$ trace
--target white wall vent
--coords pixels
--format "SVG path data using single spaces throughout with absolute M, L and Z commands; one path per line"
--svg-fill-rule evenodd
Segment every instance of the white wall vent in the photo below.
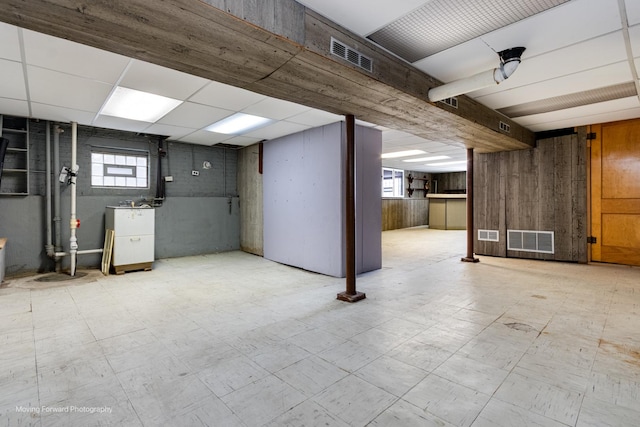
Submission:
M 554 254 L 554 232 L 550 231 L 511 230 L 507 230 L 507 249 L 509 250 L 545 253 Z
M 446 98 L 440 101 L 441 102 L 452 107 L 457 109 L 458 107 L 458 101 L 457 97 L 449 97 L 451 98 Z
M 499 122 L 499 127 L 501 131 L 508 133 L 510 133 L 510 125 L 502 121 Z
M 499 240 L 499 231 L 497 230 L 478 230 L 478 240 L 481 241 L 485 241 L 498 242 Z
M 342 58 L 359 67 L 369 72 L 372 72 L 372 59 L 362 54 L 356 50 L 341 42 L 332 37 L 331 40 L 331 53 Z

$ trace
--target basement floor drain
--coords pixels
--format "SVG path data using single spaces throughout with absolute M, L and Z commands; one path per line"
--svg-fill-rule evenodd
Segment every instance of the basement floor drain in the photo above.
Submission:
M 65 273 L 53 273 L 42 276 L 33 280 L 39 282 L 58 282 L 71 280 L 75 280 L 87 276 L 87 272 L 76 272 L 75 277 Z

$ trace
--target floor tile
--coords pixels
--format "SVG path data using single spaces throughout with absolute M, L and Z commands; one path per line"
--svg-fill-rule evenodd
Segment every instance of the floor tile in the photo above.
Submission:
M 601 401 L 587 396 L 583 402 L 577 422 L 575 427 L 634 427 L 638 426 L 638 420 L 640 420 L 640 410 L 636 411 L 628 408 Z
M 291 337 L 287 341 L 313 354 L 319 353 L 329 348 L 334 347 L 346 342 L 346 339 L 341 338 L 317 328 L 316 328 Z
M 329 387 L 319 394 L 315 396 L 312 400 L 320 405 L 330 412 L 349 424 L 355 426 L 364 426 L 389 407 L 397 398 L 391 394 L 360 379 L 352 375 L 350 375 Z
M 512 427 L 516 426 L 521 427 L 566 427 L 566 424 L 564 424 L 514 405 L 495 399 L 491 399 L 473 423 L 471 427 Z
M 360 378 L 396 396 L 400 397 L 426 377 L 428 373 L 423 370 L 407 364 L 387 356 L 382 356 L 355 372 L 354 374 Z
M 372 427 L 387 427 L 391 426 L 414 427 L 453 427 L 454 425 L 447 422 L 438 417 L 415 406 L 401 399 L 400 399 L 377 417 L 368 425 Z
M 425 371 L 430 372 L 450 357 L 452 353 L 437 347 L 427 345 L 415 338 L 400 345 L 388 353 L 388 356 L 405 363 L 421 369 Z
M 512 372 L 505 380 L 502 385 L 495 394 L 495 398 L 515 405 L 530 411 L 569 425 L 574 425 L 576 421 L 584 394 L 574 391 L 560 388 L 532 378 L 523 376 Z
M 246 386 L 222 397 L 222 401 L 247 425 L 262 425 L 287 412 L 306 399 L 303 394 L 275 376 L 271 375 Z
M 488 395 L 492 395 L 502 383 L 509 373 L 508 371 L 493 367 L 461 355 L 455 354 L 433 371 L 434 374 L 472 389 Z
M 348 375 L 347 372 L 324 360 L 316 356 L 310 356 L 275 373 L 275 375 L 286 382 L 293 387 L 302 392 L 305 396 L 310 397 L 320 392 Z
M 353 372 L 374 360 L 382 354 L 372 349 L 362 346 L 348 340 L 347 342 L 319 353 L 318 356 L 323 359 L 348 372 Z
M 235 352 L 231 351 L 228 356 L 220 359 L 214 365 L 199 372 L 198 377 L 214 392 L 216 396 L 221 397 L 260 379 L 267 377 L 271 374 L 245 356 L 239 355 Z
M 403 397 L 404 400 L 452 424 L 465 427 L 470 425 L 475 419 L 489 400 L 490 396 L 481 393 L 432 374 L 417 385 Z
M 307 400 L 276 418 L 266 425 L 269 427 L 298 427 L 302 426 L 313 427 L 348 427 L 349 425 L 316 403 L 311 401 Z

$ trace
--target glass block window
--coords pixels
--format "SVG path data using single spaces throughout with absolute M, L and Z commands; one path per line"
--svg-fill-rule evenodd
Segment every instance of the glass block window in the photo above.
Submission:
M 149 157 L 148 153 L 134 154 L 129 153 L 123 154 L 112 152 L 99 152 L 93 151 L 91 157 L 91 187 L 141 188 L 149 188 Z

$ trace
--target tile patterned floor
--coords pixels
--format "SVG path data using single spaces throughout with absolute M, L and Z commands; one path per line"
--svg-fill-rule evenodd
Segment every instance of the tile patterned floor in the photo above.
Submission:
M 613 265 L 583 265 L 483 257 L 478 265 L 459 262 L 465 244 L 465 233 L 418 229 L 383 232 L 383 269 L 359 276 L 358 289 L 367 293 L 367 299 L 352 305 L 335 300 L 345 281 L 284 266 L 241 252 L 156 261 L 153 271 L 105 277 L 96 272 L 76 280 L 42 285 L 31 278 L 11 279 L 8 287 L 0 290 L 0 425 L 21 426 L 158 426 L 458 426 L 638 426 L 640 418 L 640 269 Z

